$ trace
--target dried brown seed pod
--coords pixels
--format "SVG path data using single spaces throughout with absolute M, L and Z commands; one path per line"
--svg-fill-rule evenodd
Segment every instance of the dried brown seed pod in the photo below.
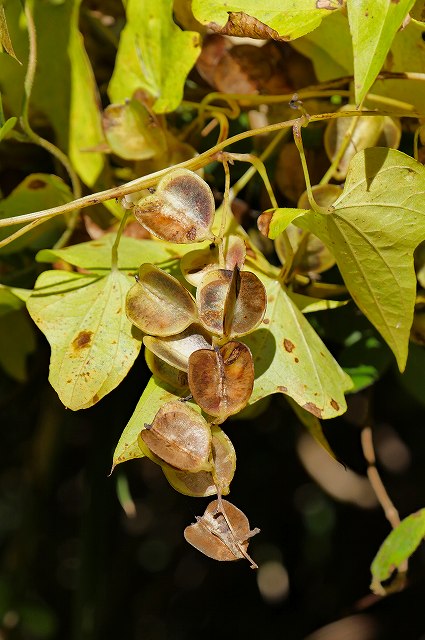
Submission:
M 199 286 L 203 277 L 207 271 L 216 270 L 219 268 L 219 252 L 217 244 L 211 244 L 209 248 L 191 251 L 181 257 L 180 266 L 183 275 L 187 281 L 195 287 Z M 246 255 L 246 248 L 244 240 L 237 235 L 226 236 L 223 240 L 224 246 L 225 266 L 226 270 L 233 270 L 235 266 L 242 270 Z
M 187 542 L 209 557 L 219 561 L 232 561 L 245 558 L 249 560 L 252 568 L 258 568 L 247 553 L 250 538 L 259 532 L 258 528 L 251 530 L 248 519 L 242 511 L 226 500 L 215 500 L 209 504 L 202 517 L 197 517 L 197 522 L 185 528 L 184 535 Z
M 141 431 L 140 436 L 143 443 L 149 447 L 150 451 L 161 460 L 177 469 L 194 473 L 201 471 L 211 471 L 210 455 L 211 451 L 211 429 L 202 415 L 181 401 L 171 401 L 163 405 L 154 418 L 152 425 L 148 425 Z
M 213 194 L 209 186 L 198 174 L 186 169 L 175 169 L 162 178 L 158 184 L 156 193 L 141 200 L 133 209 L 136 219 L 153 235 L 163 240 L 176 243 L 192 243 L 214 238 L 211 231 L 215 210 L 215 203 Z
M 197 320 L 197 310 L 195 302 L 192 296 L 181 284 L 177 279 L 151 264 L 146 263 L 141 265 L 136 284 L 132 286 L 128 292 L 126 300 L 126 312 L 129 319 L 135 326 L 145 333 L 157 336 L 168 336 L 180 333 Z
M 197 324 L 193 324 L 180 334 L 174 335 L 167 338 L 158 338 L 151 336 L 144 336 L 143 341 L 144 345 L 152 352 L 161 359 L 170 365 L 182 371 L 187 372 L 188 366 L 188 358 L 195 350 L 212 348 L 209 334 L 203 327 Z
M 155 377 L 168 384 L 177 390 L 182 391 L 188 388 L 188 378 L 186 372 L 171 365 L 159 357 L 149 349 L 145 348 L 145 359 L 149 369 Z
M 189 358 L 189 367 L 188 371 L 189 387 L 195 401 L 205 412 L 218 418 L 222 422 L 229 416 L 237 413 L 247 405 L 252 392 L 254 381 L 254 367 L 251 352 L 245 344 L 235 341 L 230 341 L 220 348 L 210 350 L 203 349 L 193 352 Z

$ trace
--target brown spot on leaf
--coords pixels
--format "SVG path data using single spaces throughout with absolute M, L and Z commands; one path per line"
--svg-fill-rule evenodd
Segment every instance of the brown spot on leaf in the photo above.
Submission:
M 283 342 L 284 349 L 289 353 L 290 353 L 294 350 L 295 346 L 290 340 L 285 338 Z
M 333 409 L 335 409 L 337 412 L 339 409 L 339 404 L 335 401 L 337 400 L 331 399 L 331 401 L 330 403 Z
M 93 333 L 92 331 L 88 331 L 82 330 L 73 341 L 72 345 L 76 351 L 83 348 L 89 346 Z
M 256 39 L 271 39 L 279 41 L 287 41 L 291 38 L 287 36 L 282 36 L 275 30 L 253 17 L 243 12 L 228 12 L 228 22 L 223 27 L 211 21 L 208 26 L 212 31 L 225 35 L 241 37 L 250 37 Z
M 287 387 L 283 386 L 278 386 L 277 388 L 279 392 L 284 393 L 286 393 L 288 391 Z
M 266 318 L 264 320 L 263 318 L 263 323 L 267 325 L 268 324 L 270 323 L 270 319 Z
M 34 190 L 45 188 L 47 185 L 45 181 L 40 179 L 33 179 L 27 185 L 29 189 Z
M 298 363 L 299 362 L 299 358 L 295 357 L 294 360 L 295 363 Z
M 320 408 L 319 408 L 313 403 L 309 402 L 305 404 L 304 403 L 303 408 L 308 411 L 314 415 L 318 418 L 322 418 L 322 413 Z
M 93 404 L 97 403 L 100 399 L 98 395 L 99 394 L 95 394 L 93 397 Z

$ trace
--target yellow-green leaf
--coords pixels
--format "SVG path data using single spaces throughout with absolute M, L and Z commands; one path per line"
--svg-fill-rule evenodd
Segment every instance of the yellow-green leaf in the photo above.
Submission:
M 127 374 L 140 350 L 141 342 L 132 336 L 131 325 L 125 314 L 125 298 L 132 279 L 115 270 L 102 279 L 63 271 L 44 271 L 37 280 L 33 294 L 28 300 L 27 307 L 33 320 L 45 335 L 51 347 L 51 355 L 49 379 L 64 405 L 73 410 L 90 407 L 119 384 Z
M 368 92 L 384 63 L 396 33 L 401 26 L 404 19 L 414 4 L 416 0 L 400 0 L 396 2 L 385 0 L 347 0 L 348 18 L 352 37 L 354 60 L 354 80 L 356 105 L 360 103 Z
M 297 225 L 308 229 L 321 238 L 334 254 L 343 279 L 354 301 L 381 334 L 395 355 L 400 371 L 405 369 L 416 294 L 416 277 L 413 264 L 413 253 L 416 247 L 425 237 L 425 202 L 423 196 L 425 188 L 425 167 L 412 158 L 396 150 L 381 148 L 371 148 L 358 153 L 351 162 L 343 193 L 335 203 L 331 214 L 319 214 L 312 211 L 297 219 Z
M 278 281 L 257 272 L 267 290 L 268 301 L 264 327 L 257 330 L 241 339 L 250 349 L 254 359 L 255 375 L 254 387 L 250 400 L 251 404 L 273 393 L 283 393 L 291 397 L 303 408 L 319 418 L 326 419 L 335 417 L 345 412 L 346 406 L 344 392 L 351 388 L 352 382 L 348 375 L 340 367 L 318 335 Z
M 385 591 L 381 583 L 390 578 L 393 572 L 400 567 L 404 561 L 410 557 L 418 547 L 425 535 L 425 509 L 423 508 L 403 519 L 397 527 L 392 530 L 381 546 L 371 565 L 372 580 L 371 589 L 375 592 L 381 594 Z
M 296 39 L 316 29 L 324 18 L 328 16 L 334 11 L 341 8 L 340 0 L 330 0 L 320 3 L 316 0 L 265 0 L 260 3 L 256 0 L 247 0 L 231 2 L 223 2 L 223 0 L 193 0 L 192 5 L 193 14 L 199 22 L 218 32 L 234 36 L 281 40 L 287 41 Z M 318 8 L 319 3 L 324 8 Z
M 158 410 L 167 402 L 178 399 L 178 396 L 173 393 L 171 388 L 164 384 L 159 385 L 152 375 L 133 413 L 120 438 L 113 455 L 113 468 L 118 464 L 136 458 L 141 458 L 145 455 L 140 448 L 138 441 L 139 435 L 145 424 L 151 424 Z
M 119 104 L 132 97 L 135 90 L 142 89 L 155 99 L 153 110 L 157 113 L 166 113 L 175 110 L 182 100 L 184 83 L 200 52 L 200 37 L 198 33 L 189 31 L 182 31 L 175 23 L 172 16 L 173 0 L 146 0 L 142 3 L 137 0 L 128 0 L 126 7 L 127 22 L 122 32 L 115 65 L 108 91 L 111 102 Z

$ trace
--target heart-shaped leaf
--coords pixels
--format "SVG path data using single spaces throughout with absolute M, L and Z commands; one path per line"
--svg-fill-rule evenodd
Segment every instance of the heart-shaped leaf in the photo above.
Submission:
M 27 306 L 31 317 L 46 337 L 51 347 L 51 355 L 49 379 L 64 405 L 73 410 L 90 407 L 115 388 L 126 376 L 140 350 L 141 342 L 132 336 L 132 328 L 124 312 L 125 299 L 131 279 L 118 271 L 112 271 L 107 277 L 101 278 L 57 270 L 43 272 L 37 280 L 32 296 L 28 299 Z
M 250 561 L 252 569 L 258 567 L 248 555 L 247 551 L 250 538 L 258 533 L 259 529 L 251 530 L 248 519 L 242 511 L 226 500 L 215 500 L 209 504 L 202 517 L 197 517 L 197 522 L 185 528 L 184 535 L 187 542 L 209 557 L 221 561 L 231 561 L 246 558 Z
M 221 269 L 209 271 L 204 275 L 196 293 L 196 297 L 200 320 L 207 330 L 216 335 L 222 336 L 233 337 L 244 335 L 254 330 L 262 321 L 266 307 L 266 296 L 264 288 L 258 277 L 250 271 L 241 271 L 236 266 L 233 271 Z
M 230 341 L 219 349 L 203 349 L 193 352 L 189 358 L 189 367 L 188 371 L 189 387 L 195 401 L 205 412 L 223 421 L 229 416 L 237 413 L 246 406 L 252 392 L 254 381 L 254 367 L 251 352 L 242 342 Z
M 180 283 L 177 279 L 151 264 L 146 263 L 140 266 L 136 284 L 129 290 L 126 299 L 126 312 L 130 321 L 144 333 L 160 336 L 168 336 L 180 333 L 196 320 L 197 314 L 196 304 L 192 296 Z
M 403 153 L 392 149 L 370 148 L 356 154 L 351 162 L 343 193 L 335 203 L 330 214 L 319 214 L 312 211 L 298 218 L 296 224 L 313 232 L 330 248 L 335 257 L 346 286 L 357 305 L 382 335 L 395 355 L 400 371 L 404 370 L 406 361 L 416 295 L 416 278 L 413 262 L 413 251 L 425 237 L 425 203 L 423 197 L 425 186 L 425 170 L 423 165 Z
M 212 436 L 211 449 L 211 457 L 213 468 L 212 472 L 204 471 L 193 473 L 183 472 L 166 465 L 162 467 L 165 475 L 170 484 L 178 491 L 186 495 L 197 497 L 204 497 L 216 494 L 218 490 L 221 495 L 227 495 L 230 490 L 230 484 L 233 478 L 236 466 L 236 456 L 234 448 L 229 438 L 217 425 L 213 425 L 211 429 Z
M 208 239 L 214 240 L 211 230 L 215 209 L 215 203 L 213 194 L 209 186 L 198 174 L 186 169 L 174 169 L 160 180 L 155 194 L 142 199 L 133 209 L 136 219 L 153 235 L 163 240 L 176 243 L 193 243 Z
M 211 469 L 211 465 L 209 461 L 211 445 L 211 430 L 205 419 L 191 407 L 180 401 L 170 401 L 160 408 L 151 425 L 146 424 L 140 435 L 142 440 L 156 456 L 170 465 L 180 470 L 194 473 Z

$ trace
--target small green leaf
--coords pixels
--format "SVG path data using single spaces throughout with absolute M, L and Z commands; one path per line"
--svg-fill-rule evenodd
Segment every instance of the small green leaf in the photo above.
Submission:
M 310 297 L 302 294 L 295 293 L 292 291 L 288 291 L 288 294 L 300 310 L 304 313 L 310 313 L 338 308 L 344 306 L 350 302 L 350 300 L 339 300 L 341 301 Z
M 178 396 L 173 393 L 171 388 L 164 384 L 159 385 L 155 378 L 152 376 L 144 390 L 142 395 L 134 411 L 121 436 L 115 450 L 113 457 L 113 468 L 120 463 L 136 458 L 141 458 L 145 455 L 140 448 L 138 441 L 139 435 L 145 424 L 151 424 L 158 410 L 167 402 L 178 399 Z
M 166 113 L 175 110 L 182 100 L 184 83 L 200 52 L 200 37 L 197 32 L 183 31 L 174 23 L 172 16 L 173 0 L 145 0 L 142 6 L 138 0 L 128 0 L 126 7 L 127 22 L 122 32 L 115 65 L 108 92 L 112 103 L 121 103 L 130 98 L 137 89 L 143 89 L 151 96 L 156 99 L 152 109 L 157 113 Z
M 293 302 L 279 282 L 262 274 L 257 273 L 267 290 L 268 302 L 264 326 L 241 339 L 250 349 L 254 359 L 255 375 L 254 387 L 250 400 L 251 404 L 271 394 L 280 392 L 290 396 L 303 408 L 319 418 L 326 419 L 335 417 L 345 412 L 346 404 L 344 393 L 352 386 L 352 382 L 347 374 L 343 371 L 309 323 Z
M 374 384 L 385 372 L 391 364 L 391 352 L 385 343 L 379 338 L 370 331 L 359 335 L 359 339 L 351 344 L 346 346 L 339 355 L 338 361 L 342 367 L 350 376 L 355 386 L 349 392 L 355 393 Z
M 329 16 L 333 11 L 342 8 L 339 0 L 332 0 L 322 3 L 327 8 L 318 8 L 317 0 L 265 0 L 259 4 L 257 0 L 248 0 L 232 2 L 224 2 L 220 0 L 192 0 L 192 10 L 195 17 L 199 22 L 218 32 L 234 36 L 281 40 L 286 41 L 293 40 L 302 36 L 317 28 L 325 17 Z
M 28 318 L 24 310 L 12 311 L 6 314 L 0 312 L 0 365 L 9 376 L 21 382 L 27 380 L 26 364 L 27 356 L 35 351 L 36 343 L 33 325 Z
M 37 280 L 33 294 L 29 299 L 27 305 L 31 317 L 46 337 L 51 347 L 51 356 L 49 380 L 65 406 L 73 410 L 92 406 L 119 384 L 127 374 L 140 350 L 141 342 L 133 337 L 130 324 L 125 314 L 125 298 L 132 280 L 120 272 L 114 271 L 102 279 L 58 270 L 43 272 Z
M 308 209 L 290 208 L 279 208 L 267 210 L 261 214 L 257 221 L 258 227 L 262 234 L 271 239 L 276 239 L 288 226 L 294 220 L 298 217 L 308 212 Z
M 416 0 L 400 0 L 396 2 L 385 0 L 347 0 L 348 17 L 352 38 L 354 59 L 355 98 L 357 105 L 361 102 L 369 90 L 378 74 L 381 70 L 394 38 L 404 19 L 414 4 Z
M 421 509 L 403 519 L 397 527 L 392 530 L 381 546 L 371 565 L 372 580 L 371 589 L 377 593 L 382 593 L 383 588 L 381 583 L 390 578 L 394 570 L 398 569 L 402 563 L 410 557 L 418 547 L 425 535 L 425 509 Z
M 356 154 L 351 162 L 343 193 L 335 203 L 332 213 L 326 215 L 310 212 L 297 219 L 297 225 L 307 229 L 321 238 L 333 253 L 347 288 L 356 304 L 380 333 L 395 355 L 400 371 L 404 370 L 406 361 L 416 295 L 416 277 L 413 264 L 413 254 L 416 247 L 425 237 L 425 203 L 423 197 L 425 186 L 425 170 L 422 164 L 397 150 L 381 148 L 370 148 Z
M 9 119 L 4 122 L 3 126 L 0 127 L 0 142 L 5 138 L 6 138 L 8 133 L 13 129 L 17 121 L 17 117 L 10 117 Z

